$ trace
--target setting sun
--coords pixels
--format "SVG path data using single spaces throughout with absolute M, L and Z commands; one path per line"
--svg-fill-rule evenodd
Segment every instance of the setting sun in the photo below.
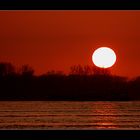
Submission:
M 94 64 L 98 67 L 103 68 L 108 68 L 114 65 L 116 61 L 116 55 L 114 51 L 110 48 L 106 47 L 101 47 L 97 49 L 96 49 L 93 54 L 92 56 L 92 60 Z

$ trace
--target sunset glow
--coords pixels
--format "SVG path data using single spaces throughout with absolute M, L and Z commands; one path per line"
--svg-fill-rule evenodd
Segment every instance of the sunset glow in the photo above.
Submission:
M 136 77 L 140 75 L 139 57 L 140 55 L 140 33 L 140 10 L 79 10 L 43 10 L 39 11 L 25 10 L 13 11 L 15 10 L 7 11 L 2 10 L 0 13 L 1 22 L 0 23 L 0 62 L 10 62 L 18 68 L 23 65 L 27 64 L 34 69 L 36 75 L 41 75 L 53 70 L 56 71 L 62 71 L 67 74 L 70 72 L 71 66 L 77 65 L 86 66 L 84 65 L 94 66 L 92 59 L 92 55 L 94 50 L 101 47 L 110 47 L 115 51 L 117 58 L 115 65 L 112 65 L 111 70 L 112 74 L 124 76 L 129 77 Z M 106 67 L 105 65 L 100 67 Z M 106 62 L 109 63 L 110 60 Z

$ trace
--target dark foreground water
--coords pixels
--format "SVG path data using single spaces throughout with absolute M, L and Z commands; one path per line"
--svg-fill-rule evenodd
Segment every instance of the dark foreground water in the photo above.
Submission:
M 45 129 L 45 130 L 52 129 L 58 130 L 61 129 L 61 130 L 66 129 L 70 130 L 71 129 L 81 129 L 94 129 L 92 130 L 101 129 L 139 129 L 140 131 L 140 102 L 121 102 L 99 101 L 85 102 L 51 101 L 0 101 L 0 129 L 36 129 L 40 130 Z

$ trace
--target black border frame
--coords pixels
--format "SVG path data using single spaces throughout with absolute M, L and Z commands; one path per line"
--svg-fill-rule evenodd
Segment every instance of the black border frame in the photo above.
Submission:
M 127 1 L 129 0 L 93 0 L 91 1 L 87 0 L 83 1 L 73 0 L 43 0 L 14 0 L 1 0 L 0 3 L 0 10 L 140 10 L 140 1 L 139 3 L 138 0 Z M 118 140 L 136 140 L 140 139 L 140 130 L 0 130 L 0 139 L 6 138 L 15 139 L 31 139 L 35 138 L 36 139 L 48 139 L 46 140 L 59 139 L 76 139 L 74 140 L 80 139 L 84 139 L 86 140 L 91 139 L 95 140 L 97 139 Z
M 139 0 L 0 0 L 0 9 L 3 10 L 139 10 L 140 8 L 140 4 Z
M 0 133 L 0 139 L 14 139 L 14 140 L 18 139 L 18 140 L 23 138 L 24 139 L 29 139 L 31 140 L 33 138 L 41 140 L 40 139 L 52 140 L 54 139 L 59 140 L 63 139 L 68 140 L 66 139 L 75 140 L 79 140 L 79 139 L 83 140 L 87 140 L 91 139 L 94 140 L 99 139 L 116 140 L 139 140 L 140 138 L 140 131 L 138 130 L 1 130 Z

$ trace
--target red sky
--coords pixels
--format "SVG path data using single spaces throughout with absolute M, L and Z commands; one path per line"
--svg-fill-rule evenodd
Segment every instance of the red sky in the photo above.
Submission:
M 94 50 L 99 47 L 106 46 L 111 47 L 115 51 L 117 55 L 117 59 L 116 63 L 112 68 L 112 73 L 118 75 L 132 77 L 140 75 L 140 11 L 135 10 L 131 11 L 121 10 L 92 10 L 85 11 L 87 10 L 79 10 L 75 11 L 71 10 L 69 11 L 61 10 L 24 11 L 9 11 L 0 11 L 0 62 L 10 62 L 18 66 L 25 64 L 28 64 L 34 68 L 37 74 L 41 74 L 45 73 L 49 70 L 61 70 L 65 72 L 69 71 L 70 66 L 77 65 L 93 65 L 91 58 Z

